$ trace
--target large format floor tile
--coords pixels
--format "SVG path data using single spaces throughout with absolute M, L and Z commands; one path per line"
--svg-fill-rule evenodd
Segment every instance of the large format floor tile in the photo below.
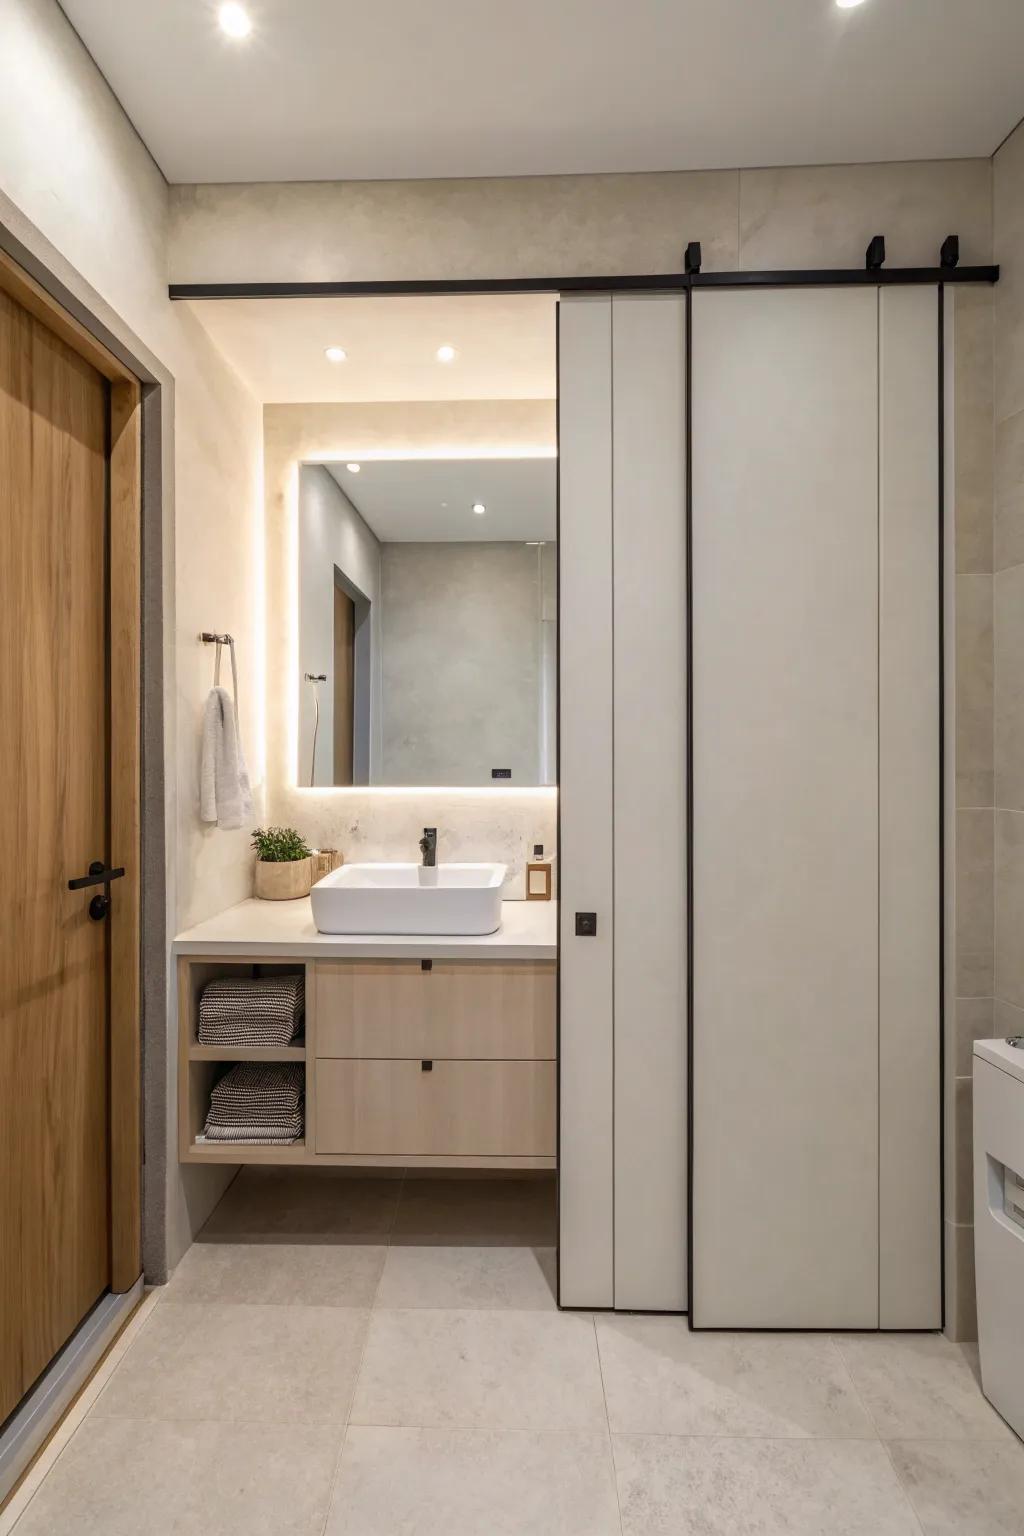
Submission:
M 524 1536 L 620 1536 L 617 1503 L 607 1433 L 503 1433 L 457 1430 L 351 1428 L 348 1433 L 325 1536 Z
M 498 1244 L 544 1247 L 553 1247 L 557 1240 L 557 1209 L 554 1177 L 537 1176 L 529 1178 L 443 1180 L 410 1178 L 405 1183 L 393 1233 L 394 1244 L 460 1245 L 476 1246 Z
M 352 1307 L 369 1308 L 373 1303 L 387 1252 L 386 1246 L 326 1243 L 230 1242 L 197 1242 L 187 1252 L 166 1289 L 166 1298 L 173 1301 Z
M 161 1301 L 93 1409 L 97 1415 L 168 1419 L 211 1419 L 233 1421 L 345 1423 L 360 1360 L 368 1314 L 360 1309 L 200 1304 Z
M 401 1179 L 353 1177 L 342 1170 L 298 1169 L 249 1165 L 243 1169 L 212 1214 L 202 1234 L 202 1240 L 251 1235 L 280 1238 L 322 1236 L 334 1244 L 348 1242 L 372 1244 L 387 1240 L 393 1226 L 401 1190 Z
M 1001 1439 L 1010 1432 L 983 1397 L 968 1362 L 960 1348 L 937 1334 L 869 1334 L 840 1336 L 835 1341 L 882 1439 Z
M 614 1449 L 624 1536 L 919 1536 L 918 1524 L 881 1443 L 864 1441 L 675 1438 L 668 1436 L 615 1436 Z
M 1019 1536 L 1024 1529 L 1024 1446 L 1014 1437 L 997 1443 L 972 1441 L 907 1441 L 890 1443 L 889 1450 L 898 1474 L 911 1499 L 926 1536 Z
M 389 1250 L 377 1296 L 377 1307 L 512 1310 L 552 1310 L 555 1306 L 555 1250 L 524 1247 L 458 1247 L 392 1246 Z
M 352 1413 L 353 1424 L 538 1430 L 601 1429 L 606 1424 L 600 1372 L 592 1321 L 588 1318 L 546 1312 L 436 1311 L 425 1310 L 380 1310 L 373 1312 Z
M 321 1536 L 343 1431 L 325 1426 L 235 1425 L 200 1422 L 155 1422 L 89 1417 L 58 1461 L 16 1526 L 17 1536 L 176 1536 L 180 1533 L 206 1533 L 210 1536 Z
M 597 1332 L 611 1431 L 645 1434 L 845 1438 L 874 1438 L 874 1432 L 835 1347 L 827 1336 L 813 1335 L 690 1333 L 685 1319 L 599 1317 Z

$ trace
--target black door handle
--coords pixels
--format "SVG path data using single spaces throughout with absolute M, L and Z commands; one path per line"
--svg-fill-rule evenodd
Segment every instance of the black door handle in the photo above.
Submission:
M 122 878 L 125 874 L 124 867 L 112 868 L 106 867 L 102 861 L 92 861 L 87 875 L 68 881 L 68 890 L 77 890 L 101 884 L 108 887 L 112 880 Z

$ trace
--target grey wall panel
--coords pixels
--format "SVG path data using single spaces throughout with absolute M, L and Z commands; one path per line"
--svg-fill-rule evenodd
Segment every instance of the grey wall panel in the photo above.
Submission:
M 879 339 L 880 517 L 879 795 L 880 799 L 879 1146 L 879 1323 L 882 1328 L 924 1329 L 941 1327 L 940 1071 L 939 658 L 938 353 L 936 293 L 931 287 L 881 290 Z
M 686 1306 L 687 1097 L 686 1092 L 686 742 L 685 470 L 685 301 L 678 296 L 614 297 L 612 307 L 613 370 L 615 909 L 614 959 L 615 1121 L 615 1308 L 682 1311 Z
M 694 1044 L 694 1231 L 692 1315 L 697 1326 L 874 1327 L 878 1320 L 878 702 L 877 291 L 868 289 L 695 293 L 693 298 Z
M 560 695 L 559 735 L 561 856 L 560 871 L 560 1301 L 568 1307 L 612 1307 L 614 1298 L 613 1253 L 613 930 L 612 597 L 611 300 L 607 297 L 565 299 L 559 305 Z M 577 910 L 597 912 L 597 937 L 575 938 L 573 917 Z

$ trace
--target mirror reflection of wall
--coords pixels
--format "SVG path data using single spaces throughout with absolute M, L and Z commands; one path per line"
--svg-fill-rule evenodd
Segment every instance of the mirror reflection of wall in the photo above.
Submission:
M 549 457 L 376 459 L 303 465 L 299 476 L 300 783 L 321 787 L 367 784 L 401 786 L 527 786 L 555 784 L 556 618 L 556 462 Z

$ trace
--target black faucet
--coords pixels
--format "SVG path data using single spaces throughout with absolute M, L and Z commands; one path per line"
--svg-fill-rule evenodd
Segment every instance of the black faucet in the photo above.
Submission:
M 429 868 L 435 867 L 436 863 L 437 835 L 437 828 L 424 828 L 423 835 L 419 841 L 419 845 L 423 858 L 423 866 Z

